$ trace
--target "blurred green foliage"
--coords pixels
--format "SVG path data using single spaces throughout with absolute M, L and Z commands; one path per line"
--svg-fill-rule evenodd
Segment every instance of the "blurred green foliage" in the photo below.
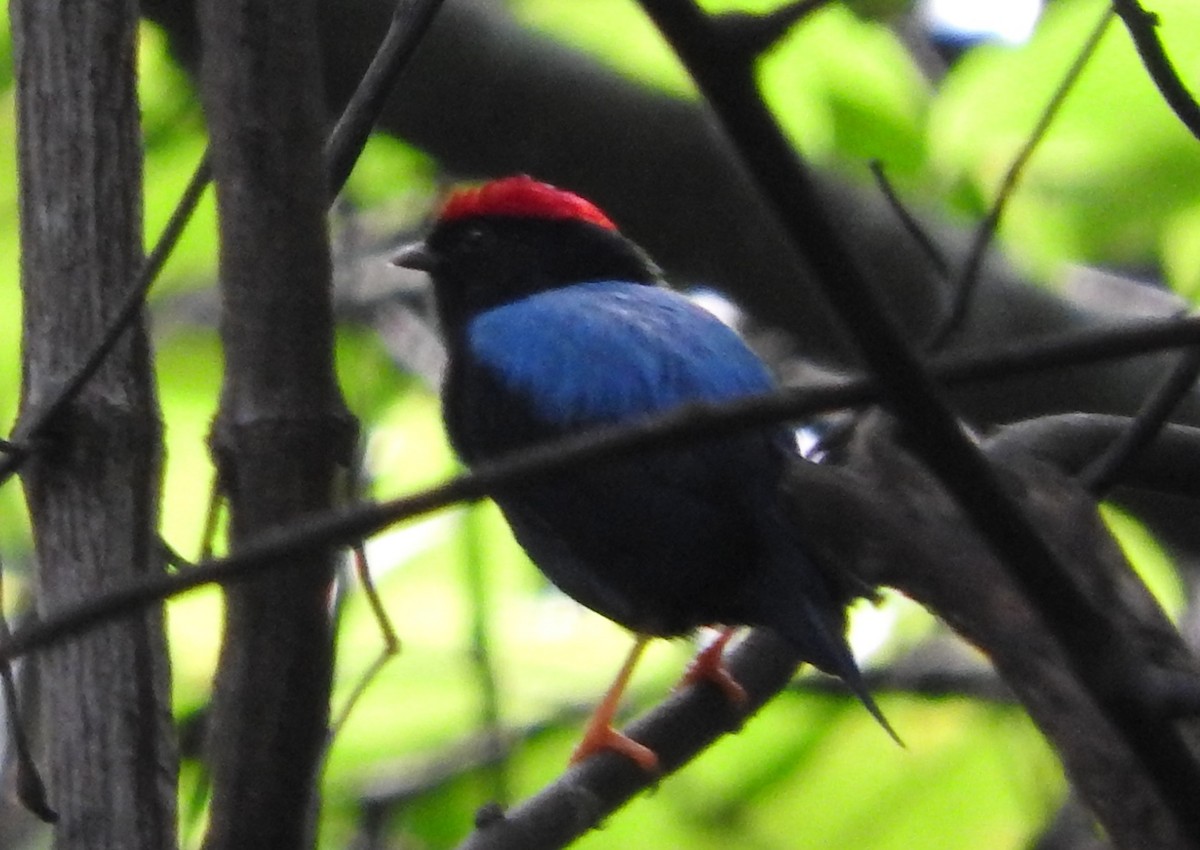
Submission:
M 496 510 L 485 505 L 443 512 L 383 535 L 369 545 L 370 563 L 404 646 L 371 685 L 332 748 L 324 778 L 322 847 L 346 847 L 363 825 L 361 794 L 408 788 L 380 821 L 396 847 L 448 848 L 463 836 L 477 807 L 506 785 L 516 798 L 533 792 L 559 774 L 580 727 L 580 710 L 598 699 L 629 643 L 626 634 L 550 592 L 514 544 Z M 880 697 L 908 749 L 896 748 L 856 704 L 800 688 L 774 701 L 752 722 L 580 842 L 583 848 L 692 847 L 1016 848 L 1027 845 L 1062 798 L 1065 786 L 1052 754 L 1017 708 L 962 698 Z M 790 35 L 762 65 L 762 85 L 788 130 L 810 157 L 827 166 L 862 174 L 865 159 L 879 159 L 905 192 L 960 218 L 981 216 L 1001 175 L 1105 4 L 1102 0 L 1057 0 L 1029 44 L 973 48 L 938 84 L 927 80 L 886 20 L 903 3 L 871 4 L 869 19 L 832 5 Z M 1008 252 L 1047 279 L 1066 262 L 1117 262 L 1158 270 L 1185 295 L 1200 289 L 1200 146 L 1182 130 L 1148 83 L 1122 29 L 1115 25 L 1026 173 L 1000 232 Z M 168 448 L 161 529 L 165 538 L 187 557 L 197 553 L 212 473 L 205 441 L 220 385 L 221 353 L 212 324 L 178 307 L 210 298 L 216 266 L 215 213 L 210 193 L 152 296 L 157 364 Z M 371 330 L 347 327 L 338 338 L 339 375 L 364 428 L 369 495 L 383 499 L 435 483 L 455 471 L 431 391 L 396 368 Z M 144 29 L 141 60 L 148 241 L 159 233 L 204 149 L 202 120 L 191 85 L 171 61 L 160 33 Z M 512 0 L 525 23 L 573 44 L 648 84 L 690 97 L 685 75 L 631 0 Z M 15 416 L 19 384 L 19 291 L 11 47 L 4 8 L 0 9 L 0 418 L 8 424 Z M 377 229 L 418 220 L 434 189 L 430 159 L 394 139 L 373 139 L 347 190 L 357 215 Z M 181 717 L 204 708 L 220 636 L 220 594 L 209 589 L 170 602 L 175 704 Z M 335 712 L 379 653 L 383 641 L 360 593 L 353 589 L 340 612 Z M 883 615 L 861 617 L 855 638 L 887 659 L 933 628 L 912 606 L 889 601 Z M 1168 48 L 1181 69 L 1200 68 L 1200 8 L 1187 0 L 1156 0 Z M 1169 606 L 1178 611 L 1179 585 L 1167 559 L 1137 524 L 1113 512 L 1109 520 Z M 18 487 L 0 490 L 0 552 L 19 586 L 30 543 Z M 687 646 L 656 645 L 637 677 L 632 703 L 645 708 L 665 693 L 687 659 Z M 518 738 L 503 768 L 482 766 L 461 744 L 496 723 Z M 180 783 L 185 836 L 196 842 L 202 834 L 204 779 L 196 761 L 187 762 Z M 484 610 L 473 610 L 465 586 L 471 574 L 481 575 Z M 713 2 L 708 8 L 765 9 L 776 2 Z M 498 696 L 499 718 L 487 718 L 482 695 L 492 686 Z M 492 683 L 481 680 L 481 656 L 490 663 Z M 483 557 L 485 570 L 473 574 L 471 559 Z
M 1026 171 L 1002 227 L 1003 240 L 1015 255 L 1047 276 L 1064 262 L 1095 262 L 1148 266 L 1162 264 L 1170 282 L 1184 290 L 1196 287 L 1200 270 L 1188 253 L 1197 236 L 1187 217 L 1200 201 L 1200 188 L 1193 177 L 1200 166 L 1200 147 L 1163 102 L 1146 74 L 1122 25 L 1114 22 Z M 979 215 L 992 196 L 1011 158 L 1022 144 L 1056 86 L 1106 7 L 1104 2 L 1069 0 L 1051 4 L 1030 43 L 1017 47 L 993 46 L 977 49 L 952 69 L 931 109 L 928 131 L 930 161 L 936 163 L 941 184 L 974 201 L 961 204 L 970 215 Z M 1200 59 L 1200 8 L 1187 0 L 1158 0 L 1145 6 L 1160 15 L 1162 36 L 1174 64 L 1186 74 Z

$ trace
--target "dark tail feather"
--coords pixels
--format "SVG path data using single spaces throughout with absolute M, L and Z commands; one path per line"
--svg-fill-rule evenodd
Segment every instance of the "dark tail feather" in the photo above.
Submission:
M 842 680 L 887 733 L 900 745 L 904 744 L 883 714 L 868 690 L 862 674 L 842 633 L 844 618 L 841 604 L 833 600 L 820 574 L 802 554 L 793 550 L 785 562 L 775 561 L 760 578 L 760 583 L 748 608 L 756 614 L 751 624 L 769 627 L 794 646 L 804 661 Z
M 903 748 L 903 743 L 872 697 L 844 636 L 844 610 L 847 599 L 808 557 L 796 526 L 785 515 L 782 503 L 776 493 L 762 493 L 753 513 L 759 522 L 764 558 L 754 582 L 746 588 L 745 610 L 753 615 L 751 624 L 769 627 L 794 646 L 804 661 L 842 680 L 892 739 Z
M 905 745 L 874 700 L 849 647 L 844 638 L 831 627 L 826 616 L 810 600 L 806 599 L 801 611 L 794 612 L 793 616 L 802 621 L 798 628 L 781 628 L 773 626 L 782 636 L 798 648 L 806 661 L 821 670 L 842 680 L 890 737 L 901 747 Z

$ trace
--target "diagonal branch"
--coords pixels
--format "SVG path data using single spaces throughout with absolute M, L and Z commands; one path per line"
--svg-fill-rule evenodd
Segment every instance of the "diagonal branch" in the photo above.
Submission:
M 388 28 L 366 71 L 330 135 L 325 148 L 331 199 L 341 191 L 366 143 L 368 137 L 403 71 L 428 30 L 444 0 L 398 0 Z
M 1200 797 L 1200 766 L 1176 725 L 1144 705 L 1132 704 L 1124 697 L 1140 679 L 1139 660 L 1108 632 L 1105 620 L 1091 606 L 1053 550 L 1002 486 L 998 475 L 964 433 L 943 395 L 885 310 L 827 215 L 807 166 L 799 158 L 760 97 L 752 64 L 720 50 L 720 31 L 691 0 L 642 0 L 642 4 L 684 62 L 790 237 L 795 251 L 813 267 L 818 283 L 880 385 L 885 404 L 902 422 L 915 454 L 949 492 L 997 555 L 1065 650 L 1067 659 L 1111 724 L 1140 758 L 1181 834 L 1200 844 L 1200 813 L 1193 801 Z
M 22 627 L 0 645 L 0 661 L 12 659 L 90 630 L 96 625 L 198 587 L 289 567 L 288 557 L 315 547 L 350 545 L 391 525 L 462 502 L 476 501 L 503 487 L 548 474 L 684 440 L 816 415 L 822 412 L 877 403 L 880 395 L 872 378 L 860 377 L 803 386 L 720 405 L 699 405 L 617 428 L 603 429 L 555 441 L 513 455 L 414 494 L 379 503 L 365 504 L 337 513 L 322 513 L 264 532 L 238 552 L 223 558 L 205 560 L 185 571 L 127 585 Z M 946 355 L 933 363 L 932 372 L 949 383 L 995 380 L 1047 368 L 1093 362 L 1200 343 L 1200 317 L 1148 321 L 1099 333 L 1094 331 L 1045 342 L 1036 347 L 1019 344 L 986 352 Z M 1171 484 L 1181 493 L 1196 496 L 1195 481 L 1177 480 Z
M 708 685 L 691 687 L 676 693 L 630 725 L 626 731 L 658 754 L 663 774 L 651 776 L 629 760 L 610 753 L 600 754 L 570 768 L 554 783 L 508 812 L 492 811 L 489 816 L 477 817 L 477 830 L 460 845 L 458 850 L 545 850 L 562 847 L 601 824 L 604 818 L 663 777 L 679 769 L 722 735 L 733 732 L 790 682 L 798 662 L 794 651 L 781 639 L 766 630 L 755 630 L 725 657 L 730 672 L 748 693 L 743 716 L 736 715 L 719 689 Z
M 1079 474 L 1080 482 L 1098 497 L 1102 497 L 1123 477 L 1123 473 L 1150 444 L 1154 442 L 1185 395 L 1193 388 L 1200 373 L 1200 348 L 1191 348 L 1182 352 L 1171 370 L 1149 396 L 1130 426 Z
M 961 326 L 979 281 L 984 260 L 992 243 L 1007 205 L 1030 159 L 1094 54 L 1108 28 L 1114 12 L 1110 9 L 1105 11 L 1080 49 L 1043 110 L 1035 126 L 1008 167 L 988 213 L 975 229 L 967 257 L 951 291 L 951 303 L 948 311 L 933 332 L 927 346 L 930 351 L 941 350 Z
M 39 439 L 95 375 L 132 323 L 140 314 L 147 293 L 170 255 L 197 205 L 210 178 L 207 154 L 197 167 L 151 254 L 144 260 L 133 283 L 97 342 L 77 369 L 58 386 L 47 402 L 23 414 L 18 422 L 10 441 L 4 441 L 6 456 L 0 460 L 0 485 L 6 482 L 22 465 L 31 452 L 31 445 Z

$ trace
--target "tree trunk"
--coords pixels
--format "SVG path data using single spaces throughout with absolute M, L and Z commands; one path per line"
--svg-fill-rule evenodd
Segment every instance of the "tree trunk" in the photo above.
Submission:
M 211 136 L 221 235 L 222 334 L 227 367 L 212 445 L 231 515 L 231 545 L 235 550 L 266 529 L 330 508 L 336 465 L 348 459 L 355 433 L 334 378 L 330 259 L 326 231 L 327 192 L 322 153 L 323 115 L 313 3 L 296 0 L 207 0 L 199 5 L 203 36 L 202 93 Z M 267 577 L 232 583 L 226 589 L 226 627 L 214 698 L 209 745 L 213 787 L 207 848 L 295 848 L 309 845 L 315 783 L 326 740 L 332 656 L 329 592 L 335 560 L 331 550 L 313 551 Z
M 96 343 L 142 263 L 141 154 L 135 81 L 137 3 L 132 0 L 15 0 L 11 6 L 17 85 L 24 349 L 22 417 L 45 404 Z M 49 801 L 61 816 L 54 835 L 57 848 L 170 848 L 175 846 L 176 759 L 170 713 L 169 667 L 160 608 L 112 622 L 40 655 Z M 164 566 L 157 540 L 161 462 L 161 428 L 145 328 L 139 320 L 129 329 L 99 372 L 58 418 L 23 474 L 35 538 L 37 608 L 42 615 L 96 596 Z

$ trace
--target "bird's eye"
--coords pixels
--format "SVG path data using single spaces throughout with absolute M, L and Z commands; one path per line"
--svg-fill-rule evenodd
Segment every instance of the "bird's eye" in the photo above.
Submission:
M 475 254 L 481 254 L 489 250 L 494 240 L 494 235 L 490 229 L 479 225 L 472 225 L 463 230 L 459 239 L 459 250 L 464 253 Z

